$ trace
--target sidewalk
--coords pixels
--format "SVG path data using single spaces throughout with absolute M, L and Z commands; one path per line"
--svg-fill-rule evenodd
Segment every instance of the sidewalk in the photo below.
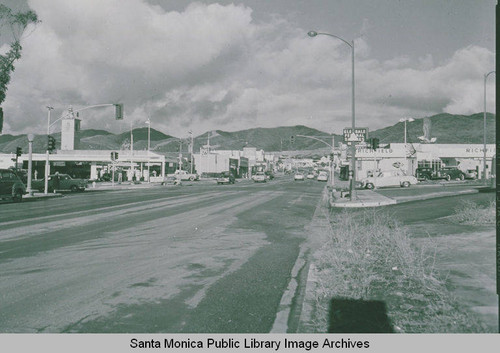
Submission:
M 371 207 L 375 207 L 389 205 L 397 203 L 397 201 L 391 198 L 382 195 L 374 191 L 370 190 L 356 190 L 357 198 L 356 200 L 351 201 L 349 197 L 341 197 L 341 192 L 334 191 L 334 192 L 330 194 L 330 207 L 350 208 Z
M 31 195 L 27 194 L 23 195 L 22 201 L 24 202 L 27 201 L 32 201 L 36 200 L 54 198 L 63 197 L 63 195 L 59 193 L 49 193 L 45 194 L 40 192 L 35 192 Z

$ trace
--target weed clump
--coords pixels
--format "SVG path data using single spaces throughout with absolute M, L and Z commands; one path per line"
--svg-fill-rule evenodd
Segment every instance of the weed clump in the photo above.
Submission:
M 328 319 L 328 305 L 331 298 L 344 298 L 366 300 L 376 300 L 386 302 L 387 313 L 395 332 L 421 333 L 474 332 L 482 331 L 482 327 L 476 318 L 462 309 L 437 274 L 434 267 L 435 254 L 430 243 L 418 249 L 412 246 L 408 231 L 385 212 L 374 209 L 361 212 L 344 211 L 331 216 L 332 232 L 330 240 L 315 253 L 315 274 L 317 278 L 316 301 L 313 326 L 316 332 L 325 332 Z
M 455 221 L 462 224 L 473 225 L 486 225 L 495 223 L 495 216 L 496 206 L 494 201 L 492 201 L 486 206 L 481 206 L 474 202 L 470 200 L 462 200 L 456 208 L 454 213 L 451 218 Z

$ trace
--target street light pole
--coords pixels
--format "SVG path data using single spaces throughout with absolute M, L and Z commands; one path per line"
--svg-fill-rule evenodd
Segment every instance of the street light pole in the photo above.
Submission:
M 150 183 L 150 136 L 151 122 L 149 118 L 148 119 L 146 122 L 148 125 L 148 160 L 148 183 Z
M 404 139 L 405 157 L 405 162 L 407 171 L 408 173 L 409 167 L 407 164 L 407 155 L 408 151 L 407 146 L 407 122 L 413 122 L 414 120 L 413 118 L 409 117 L 405 118 L 402 118 L 398 121 L 403 122 L 404 122 Z
M 190 173 L 193 174 L 193 166 L 194 162 L 193 157 L 194 146 L 193 133 L 190 129 L 189 132 L 191 138 L 190 151 L 190 158 L 191 162 L 190 169 Z
M 48 141 L 50 133 L 50 126 L 51 112 L 54 108 L 50 106 L 47 106 L 48 111 L 47 128 L 47 144 L 46 157 L 44 185 L 44 194 L 48 194 L 48 185 L 49 167 L 50 169 L 49 160 L 49 150 Z
M 34 137 L 35 136 L 31 133 L 27 135 L 28 139 L 29 146 L 28 159 L 28 173 L 27 184 L 27 188 L 26 192 L 31 196 L 33 195 L 32 188 L 32 148 Z
M 483 178 L 483 184 L 486 185 L 486 133 L 486 87 L 487 79 L 490 74 L 497 73 L 494 71 L 490 71 L 490 72 L 484 75 L 484 101 L 483 122 L 483 129 L 484 127 L 483 136 L 483 175 L 482 180 Z
M 314 37 L 318 35 L 324 35 L 336 38 L 342 41 L 346 44 L 351 48 L 352 72 L 352 128 L 353 134 L 355 131 L 355 63 L 354 56 L 355 58 L 354 39 L 350 43 L 342 38 L 332 34 L 326 33 L 322 33 L 311 31 L 307 33 L 310 37 Z M 354 142 L 352 141 L 351 146 L 350 176 L 350 201 L 357 199 L 355 184 L 356 180 L 356 161 L 355 157 L 356 147 Z

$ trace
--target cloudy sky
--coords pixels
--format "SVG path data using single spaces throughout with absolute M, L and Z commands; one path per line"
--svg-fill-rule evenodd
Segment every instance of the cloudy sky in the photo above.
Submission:
M 495 15 L 496 0 L 231 0 L 189 2 L 182 0 L 0 0 L 15 9 L 32 8 L 43 22 L 28 30 L 22 40 L 22 58 L 18 61 L 3 106 L 5 114 L 4 133 L 46 133 L 47 105 L 53 106 L 52 121 L 71 105 L 76 109 L 99 103 L 124 103 L 126 119 L 116 122 L 112 107 L 82 111 L 82 128 L 104 129 L 115 132 L 145 125 L 145 120 L 150 116 L 153 128 L 183 138 L 191 128 L 196 135 L 215 129 L 233 131 L 247 128 L 285 126 L 301 124 L 328 132 L 339 132 L 351 123 L 351 49 L 340 40 L 327 36 L 307 37 L 308 30 L 331 33 L 355 43 L 356 95 L 356 122 L 372 130 L 394 124 L 402 117 L 410 116 L 418 118 L 445 112 L 456 114 L 471 114 L 483 111 L 483 75 L 494 69 Z M 488 111 L 494 111 L 495 76 L 491 75 L 488 82 Z M 7 49 L 4 34 L 0 39 L 0 53 Z

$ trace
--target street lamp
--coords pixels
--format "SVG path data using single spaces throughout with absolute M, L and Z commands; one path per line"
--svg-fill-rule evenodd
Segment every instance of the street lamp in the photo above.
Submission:
M 410 117 L 406 117 L 404 118 L 399 119 L 399 122 L 404 122 L 404 139 L 405 157 L 405 161 L 407 172 L 409 171 L 409 167 L 407 161 L 407 157 L 408 152 L 407 145 L 407 122 L 412 122 L 416 120 Z
M 484 101 L 483 122 L 483 126 L 484 130 L 483 139 L 483 184 L 486 184 L 486 132 L 486 87 L 487 79 L 490 74 L 496 74 L 496 72 L 494 71 L 490 71 L 490 72 L 484 75 Z
M 399 122 L 404 122 L 404 141 L 405 147 L 406 149 L 407 139 L 407 122 L 411 122 L 415 121 L 414 119 L 410 117 L 405 117 L 407 118 L 403 118 L 399 119 Z
M 148 183 L 150 183 L 150 136 L 151 122 L 149 117 L 148 119 L 146 122 L 146 123 L 148 126 L 148 150 L 147 148 L 148 154 Z
M 354 39 L 350 43 L 342 38 L 332 34 L 309 31 L 308 34 L 311 37 L 315 37 L 318 35 L 324 35 L 336 38 L 340 40 L 346 44 L 351 48 L 352 70 L 352 128 L 353 134 L 355 131 L 355 70 L 354 55 L 355 57 L 354 48 Z M 355 190 L 356 172 L 355 156 L 356 148 L 354 141 L 351 144 L 351 152 L 350 175 L 351 180 L 350 183 L 350 199 L 351 201 L 356 199 L 356 188 Z

